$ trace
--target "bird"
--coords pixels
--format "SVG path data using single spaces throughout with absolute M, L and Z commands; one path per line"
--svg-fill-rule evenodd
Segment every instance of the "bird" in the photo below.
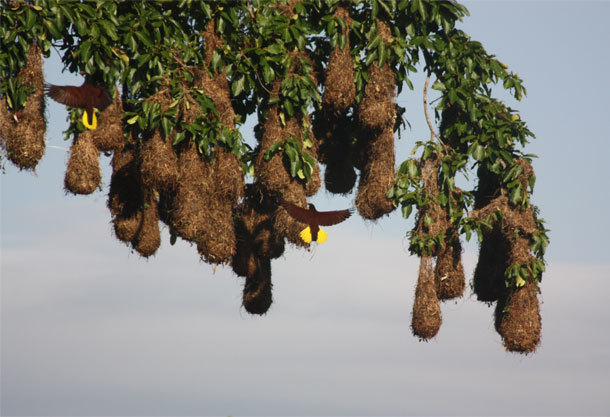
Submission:
M 112 103 L 112 98 L 108 90 L 85 81 L 81 86 L 60 86 L 49 84 L 46 85 L 46 92 L 48 96 L 59 103 L 72 107 L 85 109 L 82 120 L 86 128 L 94 131 L 97 127 L 97 119 L 94 109 L 102 110 Z
M 327 240 L 328 234 L 319 226 L 330 226 L 340 223 L 350 217 L 352 213 L 351 209 L 331 211 L 317 211 L 314 205 L 310 203 L 307 204 L 307 208 L 303 208 L 282 199 L 280 203 L 283 208 L 294 218 L 299 221 L 309 225 L 299 233 L 301 239 L 306 243 L 310 243 L 314 241 L 318 243 L 323 243 Z

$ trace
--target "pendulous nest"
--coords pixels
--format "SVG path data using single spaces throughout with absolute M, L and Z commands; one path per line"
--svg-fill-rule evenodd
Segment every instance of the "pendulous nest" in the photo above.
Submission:
M 502 337 L 505 348 L 511 352 L 531 353 L 535 351 L 540 341 L 541 335 L 541 320 L 538 297 L 537 298 L 538 288 L 534 281 L 528 281 L 524 286 L 516 289 L 509 295 L 507 295 L 500 299 L 496 307 L 495 314 L 495 325 L 498 332 Z
M 148 258 L 156 252 L 161 243 L 161 239 L 159 225 L 159 216 L 157 208 L 158 204 L 151 192 L 150 195 L 146 198 L 142 212 L 142 218 L 138 230 L 131 243 L 134 249 L 142 256 Z
M 413 305 L 412 320 L 412 328 L 413 334 L 424 340 L 427 340 L 435 336 L 438 332 L 442 323 L 442 319 L 439 302 L 436 292 L 436 287 L 434 279 L 433 262 L 433 258 L 429 256 L 423 256 L 420 261 L 420 266 L 418 280 L 415 293 L 415 300 Z
M 7 158 L 21 169 L 34 169 L 44 154 L 45 144 L 44 136 L 46 131 L 44 91 L 44 78 L 42 67 L 41 50 L 35 42 L 30 47 L 27 54 L 27 63 L 20 71 L 18 75 L 23 81 L 23 88 L 34 88 L 33 92 L 28 95 L 27 100 L 23 108 L 15 112 L 8 110 L 6 98 L 2 97 L 0 103 L 0 145 L 6 153 Z
M 437 295 L 440 300 L 447 300 L 463 296 L 465 285 L 465 277 L 461 257 L 462 248 L 458 231 L 452 227 L 446 235 L 445 246 L 439 252 L 437 256 L 434 275 L 436 285 Z
M 122 103 L 117 85 L 115 89 L 115 96 L 112 103 L 102 111 L 100 115 L 97 129 L 92 131 L 93 139 L 95 145 L 99 151 L 110 151 L 118 149 L 122 147 L 126 140 L 123 134 L 123 125 L 122 121 L 124 114 Z
M 253 275 L 247 277 L 244 286 L 242 304 L 248 313 L 261 315 L 266 314 L 272 303 L 271 261 L 267 258 L 260 258 L 258 267 Z
M 322 99 L 322 109 L 329 119 L 339 117 L 345 114 L 355 101 L 356 93 L 356 89 L 354 79 L 354 65 L 351 50 L 349 36 L 351 21 L 348 10 L 343 7 L 338 7 L 334 17 L 344 19 L 347 27 L 343 32 L 346 36 L 346 43 L 344 49 L 341 49 L 340 45 L 335 46 L 331 53 L 325 75 L 324 93 Z
M 115 151 L 111 162 L 112 168 L 112 173 L 107 205 L 112 215 L 112 221 L 117 239 L 127 243 L 133 241 L 142 223 L 143 213 L 142 209 L 144 198 L 135 155 L 135 149 L 132 143 L 128 143 L 122 148 Z
M 81 194 L 85 195 L 93 193 L 96 189 L 100 187 L 101 179 L 101 172 L 99 162 L 99 152 L 93 141 L 93 131 L 87 130 L 76 135 L 71 146 L 70 155 L 64 179 L 64 186 L 66 190 L 74 194 Z
M 174 190 L 178 183 L 179 172 L 178 165 L 178 158 L 169 138 L 163 138 L 158 128 L 151 137 L 142 143 L 139 154 L 141 179 L 146 188 L 155 189 L 161 192 L 170 192 Z
M 395 209 L 391 199 L 386 198 L 387 191 L 391 188 L 395 181 L 395 172 L 394 168 L 395 160 L 393 130 L 391 128 L 383 130 L 377 137 L 371 138 L 368 144 L 366 159 L 366 163 L 361 172 L 356 199 L 356 206 L 359 213 L 364 219 L 375 220 L 389 213 Z

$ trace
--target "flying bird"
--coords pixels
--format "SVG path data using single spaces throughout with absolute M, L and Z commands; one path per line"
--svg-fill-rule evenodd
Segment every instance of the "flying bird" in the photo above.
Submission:
M 109 92 L 105 88 L 96 86 L 86 81 L 80 86 L 59 86 L 50 84 L 46 86 L 47 95 L 59 103 L 72 107 L 85 109 L 82 120 L 86 128 L 93 130 L 97 129 L 97 119 L 94 109 L 102 110 L 112 103 L 112 98 Z
M 308 208 L 303 208 L 281 199 L 281 205 L 292 217 L 301 222 L 308 224 L 308 226 L 300 232 L 300 236 L 303 241 L 307 243 L 314 241 L 319 243 L 323 243 L 327 240 L 328 234 L 319 226 L 329 226 L 337 224 L 347 219 L 353 213 L 350 209 L 331 211 L 317 211 L 313 204 L 308 203 Z

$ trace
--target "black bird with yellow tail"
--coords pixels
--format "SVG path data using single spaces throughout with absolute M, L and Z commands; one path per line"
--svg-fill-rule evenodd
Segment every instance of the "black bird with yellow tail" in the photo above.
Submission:
M 86 128 L 93 130 L 97 129 L 97 118 L 95 113 L 95 109 L 101 111 L 111 104 L 113 100 L 108 90 L 104 88 L 86 81 L 80 86 L 59 86 L 50 84 L 46 85 L 46 91 L 48 96 L 59 103 L 72 107 L 85 109 L 82 120 Z
M 328 234 L 319 226 L 331 226 L 342 222 L 351 216 L 353 210 L 349 209 L 332 211 L 317 211 L 314 205 L 308 202 L 308 208 L 303 208 L 282 199 L 280 203 L 283 208 L 294 218 L 299 221 L 308 225 L 307 227 L 300 232 L 300 236 L 303 241 L 307 243 L 314 241 L 318 243 L 323 243 L 327 240 Z

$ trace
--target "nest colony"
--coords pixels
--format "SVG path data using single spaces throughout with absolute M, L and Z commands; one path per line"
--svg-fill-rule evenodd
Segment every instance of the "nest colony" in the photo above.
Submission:
M 15 111 L 9 110 L 5 96 L 0 101 L 0 145 L 6 153 L 8 159 L 21 169 L 34 169 L 43 156 L 45 148 L 45 139 L 46 123 L 44 115 L 45 106 L 44 95 L 44 78 L 42 67 L 41 48 L 34 42 L 27 51 L 27 63 L 19 72 L 18 77 L 23 83 L 23 87 L 32 90 L 27 97 L 24 107 Z

